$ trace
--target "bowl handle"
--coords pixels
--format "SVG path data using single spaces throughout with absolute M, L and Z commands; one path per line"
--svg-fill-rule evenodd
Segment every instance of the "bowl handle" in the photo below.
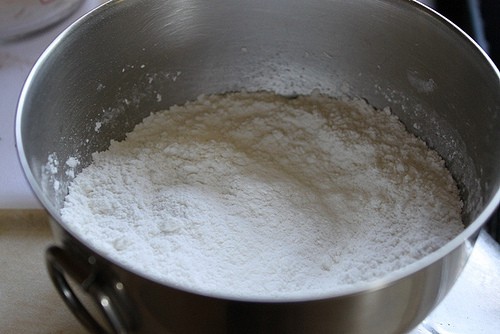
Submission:
M 91 263 L 86 266 L 72 258 L 62 249 L 56 246 L 51 246 L 46 251 L 45 258 L 48 271 L 52 281 L 62 299 L 83 326 L 93 333 L 126 333 L 130 332 L 119 314 L 119 308 L 115 305 L 114 300 L 105 288 L 95 271 Z M 88 294 L 93 298 L 104 317 L 107 326 L 102 326 L 83 304 L 75 293 L 67 280 L 67 276 L 71 279 Z M 114 286 L 123 291 L 123 284 L 115 282 Z M 106 328 L 110 328 L 109 332 Z

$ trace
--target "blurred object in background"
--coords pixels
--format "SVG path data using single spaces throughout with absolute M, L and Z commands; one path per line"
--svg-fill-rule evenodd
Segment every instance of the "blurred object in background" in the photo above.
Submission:
M 500 67 L 500 1 L 496 0 L 479 0 L 480 6 L 480 13 L 483 23 L 484 35 L 487 45 L 487 51 L 494 62 L 496 63 L 497 67 Z
M 0 0 L 0 41 L 7 41 L 22 37 L 50 26 L 58 22 L 67 17 L 79 8 L 83 0 Z
M 435 0 L 416 0 L 419 2 L 432 8 L 435 8 Z

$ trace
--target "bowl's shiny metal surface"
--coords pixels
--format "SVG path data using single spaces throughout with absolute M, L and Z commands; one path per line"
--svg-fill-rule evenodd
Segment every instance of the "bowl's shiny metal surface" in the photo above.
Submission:
M 98 331 L 99 326 L 85 313 L 64 280 L 72 278 L 97 300 L 112 327 L 121 332 L 302 332 L 399 333 L 415 327 L 444 297 L 465 265 L 479 230 L 500 201 L 500 83 L 498 71 L 477 46 L 445 19 L 412 1 L 380 0 L 341 1 L 327 0 L 298 1 L 293 0 L 135 1 L 112 1 L 86 16 L 63 33 L 42 56 L 29 76 L 20 99 L 16 123 L 17 144 L 21 161 L 33 190 L 53 217 L 53 230 L 58 246 L 49 250 L 47 259 L 53 278 L 69 305 L 88 327 Z M 423 138 L 443 156 L 462 190 L 466 230 L 439 250 L 405 269 L 374 282 L 359 285 L 314 299 L 286 300 L 235 300 L 223 294 L 209 296 L 158 283 L 118 265 L 83 243 L 60 220 L 59 210 L 70 180 L 64 162 L 72 155 L 82 162 L 80 168 L 91 163 L 91 152 L 105 149 L 111 139 L 120 139 L 149 113 L 194 98 L 199 94 L 243 90 L 272 90 L 282 94 L 310 93 L 313 88 L 332 95 L 347 94 L 363 97 L 377 107 L 390 106 L 411 131 Z M 57 155 L 57 171 L 46 168 L 49 154 Z

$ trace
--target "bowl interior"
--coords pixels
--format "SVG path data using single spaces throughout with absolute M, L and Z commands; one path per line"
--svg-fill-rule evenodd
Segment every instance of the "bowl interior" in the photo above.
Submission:
M 250 91 L 269 90 L 285 95 L 306 94 L 315 89 L 334 96 L 347 95 L 365 98 L 376 107 L 390 107 L 409 129 L 441 154 L 459 185 L 465 206 L 463 214 L 465 224 L 471 224 L 484 209 L 497 205 L 500 180 L 500 95 L 498 71 L 477 46 L 438 15 L 411 1 L 358 1 L 352 2 L 317 0 L 305 1 L 240 1 L 216 0 L 211 2 L 176 0 L 172 1 L 112 1 L 86 16 L 61 35 L 45 52 L 33 70 L 24 88 L 19 106 L 17 122 L 18 150 L 29 180 L 40 200 L 56 219 L 73 175 L 91 162 L 91 153 L 107 149 L 110 140 L 121 140 L 147 115 L 205 94 L 244 90 Z M 81 162 L 76 168 L 65 163 L 72 156 Z

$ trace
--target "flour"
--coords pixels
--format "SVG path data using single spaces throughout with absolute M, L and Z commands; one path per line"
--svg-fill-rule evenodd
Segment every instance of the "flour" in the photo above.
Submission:
M 402 268 L 439 248 L 463 230 L 460 216 L 461 206 L 457 188 L 442 159 L 423 142 L 410 134 L 389 110 L 376 110 L 362 100 L 335 99 L 318 94 L 289 99 L 269 93 L 235 93 L 222 95 L 202 96 L 192 102 L 150 115 L 120 142 L 113 141 L 108 151 L 93 154 L 93 163 L 76 176 L 70 187 L 61 216 L 68 227 L 101 252 L 135 271 L 169 284 L 206 293 L 220 293 L 237 297 L 283 297 L 319 295 L 364 281 L 369 281 Z

